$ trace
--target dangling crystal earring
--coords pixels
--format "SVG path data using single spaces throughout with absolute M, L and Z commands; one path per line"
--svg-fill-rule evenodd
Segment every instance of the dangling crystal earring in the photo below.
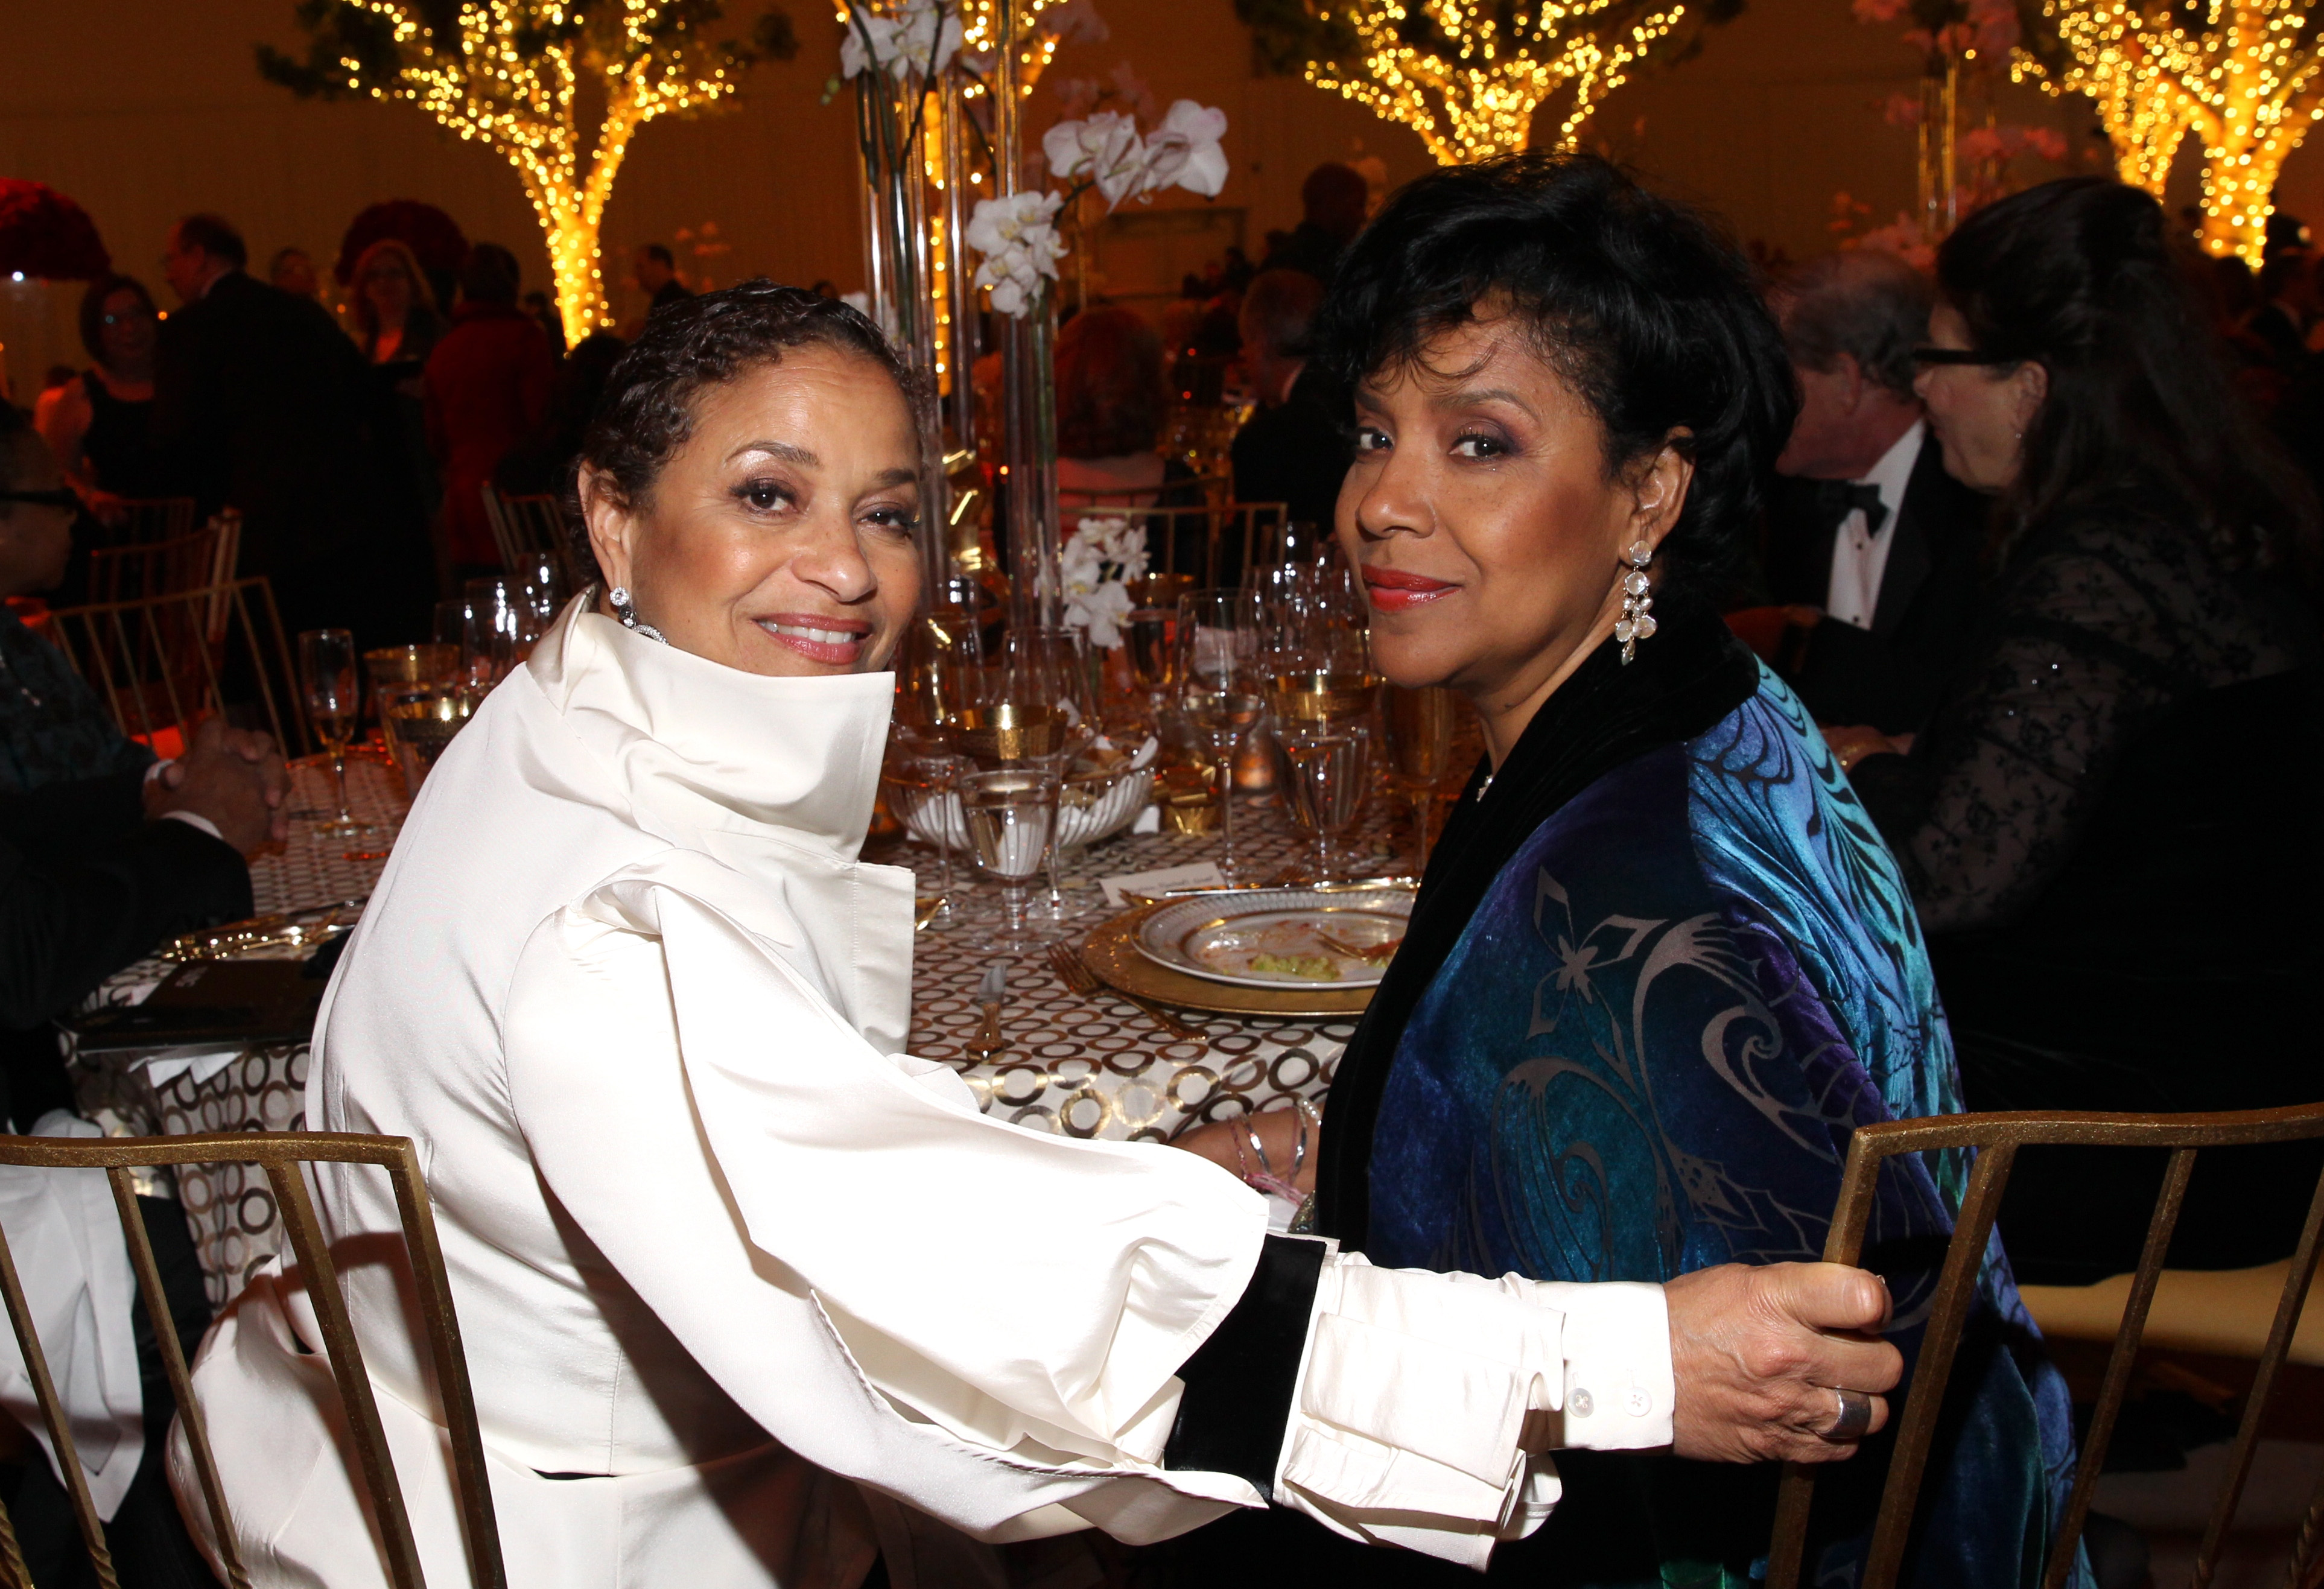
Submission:
M 667 643 L 666 639 L 658 629 L 639 620 L 629 593 L 625 587 L 614 587 L 607 593 L 617 617 L 623 626 L 659 642 Z
M 1633 542 L 1624 555 L 1631 568 L 1623 577 L 1625 597 L 1623 612 L 1614 627 L 1614 637 L 1621 643 L 1621 662 L 1628 666 L 1633 660 L 1637 642 L 1653 637 L 1657 624 L 1650 610 L 1653 605 L 1646 568 L 1654 556 L 1654 548 L 1642 539 Z

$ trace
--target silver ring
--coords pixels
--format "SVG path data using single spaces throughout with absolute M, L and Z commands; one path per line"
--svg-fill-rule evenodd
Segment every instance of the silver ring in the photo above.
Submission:
M 1837 1416 L 1833 1424 L 1821 1434 L 1821 1438 L 1831 1443 L 1853 1443 L 1864 1437 L 1871 1427 L 1875 1399 L 1868 1394 L 1851 1390 L 1831 1388 L 1838 1401 Z

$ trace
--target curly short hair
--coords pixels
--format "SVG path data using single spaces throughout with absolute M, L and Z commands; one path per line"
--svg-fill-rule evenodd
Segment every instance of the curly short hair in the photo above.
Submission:
M 692 437 L 700 394 L 761 366 L 779 363 L 788 350 L 816 345 L 862 356 L 890 377 L 909 403 L 919 401 L 919 384 L 873 323 L 846 303 L 758 278 L 663 307 L 647 319 L 642 332 L 614 364 L 586 428 L 579 452 L 567 472 L 564 503 L 582 568 L 596 568 L 578 503 L 578 475 L 585 467 L 604 478 L 614 499 L 632 510 L 648 503 L 659 472 Z
M 1801 367 L 1821 373 L 1832 372 L 1843 353 L 1854 360 L 1866 379 L 1901 399 L 1913 400 L 1917 368 L 1913 350 L 1925 341 L 1936 287 L 1931 277 L 1893 254 L 1861 249 L 1825 255 L 1782 273 L 1774 282 L 1770 296 L 1793 356 Z
M 1345 254 L 1311 336 L 1317 361 L 1351 388 L 1370 375 L 1415 359 L 1432 337 L 1475 319 L 1481 304 L 1512 314 L 1527 328 L 1536 346 L 1599 420 L 1609 473 L 1616 475 L 1672 444 L 1692 459 L 1694 476 L 1659 559 L 1662 589 L 1716 595 L 1747 553 L 1765 485 L 1794 420 L 1800 399 L 1784 344 L 1748 258 L 1718 225 L 1693 207 L 1649 192 L 1613 162 L 1582 151 L 1537 151 L 1431 172 L 1399 190 Z

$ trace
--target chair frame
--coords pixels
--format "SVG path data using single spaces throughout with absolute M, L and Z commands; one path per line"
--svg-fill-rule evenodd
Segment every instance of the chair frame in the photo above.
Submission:
M 489 481 L 478 487 L 504 570 L 512 575 L 531 557 L 544 556 L 549 559 L 567 591 L 578 591 L 584 584 L 565 526 L 561 501 L 549 494 L 504 495 Z
M 506 1578 L 471 1383 L 429 1199 L 411 1139 L 354 1134 L 217 1132 L 164 1137 L 93 1139 L 0 1136 L 0 1164 L 51 1169 L 101 1169 L 109 1180 L 140 1291 L 159 1345 L 231 1589 L 251 1589 L 239 1556 L 214 1456 L 136 1201 L 132 1169 L 184 1163 L 241 1162 L 263 1165 L 281 1209 L 318 1321 L 379 1531 L 391 1582 L 399 1589 L 422 1589 L 425 1577 L 364 1360 L 300 1167 L 304 1162 L 373 1165 L 385 1169 L 393 1186 L 447 1427 L 472 1582 L 480 1589 L 505 1589 Z M 104 1589 L 118 1589 L 111 1558 L 4 1233 L 0 1233 L 0 1289 L 92 1562 Z M 32 1589 L 13 1527 L 0 1508 L 0 1586 Z
M 228 508 L 197 530 L 164 540 L 93 548 L 89 552 L 88 582 L 93 603 L 105 604 L 177 595 L 191 589 L 209 588 L 233 581 L 238 563 L 242 520 L 238 512 Z M 199 552 L 198 576 L 189 582 L 172 583 L 167 577 L 171 561 L 187 561 Z M 124 595 L 127 573 L 134 566 L 139 574 L 134 594 Z
M 1900 1570 L 1949 1378 L 2015 1153 L 2021 1147 L 2094 1146 L 2169 1150 L 2168 1164 L 2079 1463 L 2073 1490 L 2045 1564 L 2043 1589 L 2060 1589 L 2066 1580 L 2130 1381 L 2166 1255 L 2200 1149 L 2293 1142 L 2324 1137 L 2324 1104 L 2255 1111 L 2156 1115 L 2063 1111 L 1978 1113 L 1878 1123 L 1858 1128 L 1852 1136 L 1823 1255 L 1825 1261 L 1853 1265 L 1860 1257 L 1881 1163 L 1900 1154 L 1959 1150 L 1977 1150 L 1933 1298 L 1923 1341 L 1905 1398 L 1862 1580 L 1862 1589 L 1892 1589 Z M 2206 1589 L 2249 1475 L 2264 1417 L 2324 1248 L 2324 1176 L 2319 1178 L 2232 1448 L 2227 1476 L 2196 1557 L 2192 1589 Z M 1794 1464 L 1782 1480 L 1766 1584 L 1768 1589 L 1797 1589 L 1817 1467 Z M 2319 1481 L 2294 1543 L 2291 1583 L 2304 1584 L 2319 1564 L 2319 1536 L 2324 1536 L 2324 1481 Z
M 1070 539 L 1084 517 L 1120 519 L 1139 522 L 1151 541 L 1157 525 L 1162 531 L 1163 555 L 1157 566 L 1149 566 L 1148 573 L 1194 573 L 1197 588 L 1212 588 L 1219 584 L 1221 556 L 1231 535 L 1239 531 L 1242 544 L 1241 577 L 1247 580 L 1264 540 L 1270 533 L 1279 536 L 1288 515 L 1287 504 L 1276 502 L 1233 503 L 1153 506 L 1100 504 L 1061 509 L 1064 529 L 1060 539 Z M 1200 524 L 1205 536 L 1200 570 L 1178 568 L 1176 565 L 1176 533 L 1181 524 Z
M 163 728 L 188 729 L 208 711 L 224 712 L 226 650 L 238 619 L 270 730 L 287 753 L 304 754 L 309 749 L 308 724 L 297 696 L 294 670 L 270 582 L 263 576 L 251 576 L 184 592 L 55 609 L 49 614 L 49 632 L 76 671 L 99 692 L 124 734 L 150 738 Z M 188 670 L 189 699 L 182 698 L 176 670 L 165 668 L 159 681 L 171 718 L 156 722 L 139 679 L 116 677 L 116 671 L 136 673 L 141 654 L 167 655 L 169 648 L 155 614 L 165 608 L 179 608 L 200 629 L 199 669 Z M 134 698 L 134 721 L 124 709 L 124 690 Z

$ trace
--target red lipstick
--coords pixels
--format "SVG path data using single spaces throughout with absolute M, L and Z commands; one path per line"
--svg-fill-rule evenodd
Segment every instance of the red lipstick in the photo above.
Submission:
M 1403 570 L 1368 566 L 1360 570 L 1370 603 L 1376 612 L 1393 614 L 1414 610 L 1459 590 L 1459 586 Z

